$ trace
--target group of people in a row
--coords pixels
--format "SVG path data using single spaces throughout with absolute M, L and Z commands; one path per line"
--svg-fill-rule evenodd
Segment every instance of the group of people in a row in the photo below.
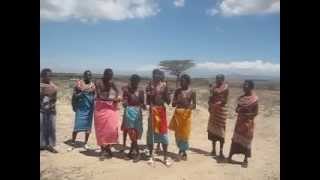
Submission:
M 93 82 L 91 71 L 85 71 L 82 80 L 77 80 L 73 91 L 72 100 L 72 107 L 75 113 L 75 123 L 72 135 L 72 143 L 75 144 L 78 132 L 85 132 L 85 137 L 84 148 L 89 149 L 87 144 L 91 129 L 93 118 L 97 142 L 101 149 L 101 158 L 108 158 L 112 157 L 112 153 L 111 148 L 113 144 L 118 144 L 118 137 L 119 127 L 123 132 L 123 145 L 126 146 L 126 138 L 128 134 L 131 141 L 131 146 L 127 157 L 139 162 L 140 156 L 138 141 L 141 139 L 143 131 L 143 122 L 142 111 L 148 109 L 149 115 L 148 119 L 147 140 L 147 144 L 149 151 L 149 159 L 148 163 L 154 164 L 153 148 L 156 143 L 159 150 L 162 144 L 165 165 L 169 166 L 171 163 L 168 159 L 168 129 L 175 132 L 176 143 L 179 149 L 178 155 L 181 159 L 186 160 L 189 147 L 189 139 L 191 130 L 192 110 L 196 108 L 196 92 L 192 90 L 190 86 L 191 80 L 190 76 L 186 74 L 182 75 L 180 79 L 180 87 L 175 90 L 172 101 L 165 77 L 164 72 L 158 69 L 153 70 L 152 79 L 143 90 L 140 85 L 140 77 L 135 74 L 130 77 L 130 82 L 122 88 L 122 97 L 119 90 L 113 81 L 113 73 L 112 69 L 105 69 L 103 77 Z M 254 124 L 254 119 L 258 112 L 258 99 L 253 91 L 254 87 L 254 83 L 250 80 L 246 80 L 243 85 L 244 94 L 238 98 L 238 103 L 236 109 L 238 115 L 235 127 L 228 159 L 230 162 L 233 154 L 244 154 L 245 156 L 243 163 L 244 167 L 248 165 L 247 157 L 251 157 L 251 143 L 253 138 Z M 221 74 L 216 76 L 216 85 L 210 87 L 210 96 L 208 102 L 210 114 L 208 124 L 208 138 L 212 143 L 212 150 L 211 155 L 216 157 L 216 142 L 219 142 L 220 146 L 219 158 L 225 159 L 223 152 L 223 147 L 225 140 L 226 121 L 228 113 L 226 104 L 228 99 L 229 91 L 228 85 L 225 81 L 224 75 Z M 58 151 L 54 147 L 56 142 L 55 131 L 55 126 L 56 110 L 55 106 L 57 99 L 57 87 L 51 80 L 52 71 L 48 68 L 41 71 L 40 94 L 40 148 L 56 153 Z M 165 104 L 170 105 L 176 108 L 170 122 L 167 121 L 166 108 Z M 124 108 L 121 127 L 120 122 L 119 108 L 120 102 Z M 113 97 L 111 93 L 111 89 L 116 93 Z

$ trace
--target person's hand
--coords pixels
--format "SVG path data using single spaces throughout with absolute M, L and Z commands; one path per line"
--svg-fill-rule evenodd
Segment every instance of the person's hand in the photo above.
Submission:
M 151 91 L 147 91 L 147 95 L 152 96 L 156 95 L 155 94 L 153 90 L 149 90 Z
M 217 105 L 222 105 L 222 102 L 220 101 L 218 101 L 214 104 Z
M 238 112 L 241 113 L 248 113 L 249 111 L 245 108 L 238 108 Z
M 141 106 L 143 110 L 146 110 L 147 108 L 145 104 L 144 104 Z
M 52 95 L 56 93 L 56 89 L 52 87 L 46 87 L 48 88 L 44 88 L 43 93 L 45 95 L 51 96 Z
M 117 96 L 117 97 L 113 99 L 113 101 L 118 103 L 119 102 L 123 99 L 119 96 Z

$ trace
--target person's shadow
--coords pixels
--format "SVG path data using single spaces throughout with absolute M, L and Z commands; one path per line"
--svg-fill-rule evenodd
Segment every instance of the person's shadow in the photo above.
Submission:
M 72 147 L 73 148 L 80 148 L 84 146 L 86 144 L 83 142 L 79 141 L 75 141 L 75 144 L 74 142 L 73 144 L 71 139 L 64 141 L 65 144 Z
M 211 154 L 212 153 L 201 149 L 195 148 L 189 148 L 190 151 L 195 153 L 203 155 L 207 157 L 209 156 L 216 160 L 216 162 L 220 164 L 223 163 L 236 164 L 240 165 L 239 164 L 241 165 L 243 163 L 238 161 L 232 160 L 230 161 L 229 162 L 227 158 L 223 158 L 217 155 L 218 156 L 214 156 Z
M 189 148 L 190 151 L 201 155 L 207 156 L 211 156 L 211 153 L 207 151 L 201 149 L 195 148 L 191 148 L 193 147 Z
M 111 146 L 112 148 L 112 158 L 115 158 L 124 160 L 129 161 L 133 159 L 131 158 L 129 158 L 127 153 L 125 151 L 130 149 L 131 148 L 127 146 L 123 147 L 123 145 L 119 144 L 115 144 Z M 91 157 L 96 157 L 100 159 L 101 159 L 101 151 L 96 149 L 97 150 L 91 149 L 86 149 L 88 150 L 80 151 L 81 154 Z M 142 152 L 140 151 L 142 150 L 147 147 L 143 145 L 139 145 L 140 155 L 140 160 L 147 160 L 147 159 L 146 155 Z M 111 158 L 107 158 L 105 159 L 109 159 Z
M 176 162 L 179 162 L 180 160 L 180 158 L 178 154 L 171 152 L 168 151 L 167 154 L 168 158 L 169 157 Z M 159 151 L 157 154 L 161 156 L 165 155 L 164 154 L 164 152 L 163 151 Z M 159 161 L 163 162 L 160 160 L 159 160 Z

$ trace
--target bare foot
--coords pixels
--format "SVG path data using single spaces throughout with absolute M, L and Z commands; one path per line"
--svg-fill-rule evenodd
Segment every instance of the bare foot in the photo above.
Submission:
M 134 157 L 133 162 L 136 163 L 140 161 L 140 154 L 138 154 Z
M 148 161 L 148 165 L 151 165 L 149 166 L 155 167 L 155 165 L 153 157 L 151 157 Z
M 106 152 L 102 151 L 100 154 L 99 160 L 102 161 L 106 158 Z
M 214 151 L 213 150 L 210 154 L 211 156 L 216 157 L 216 152 Z
M 187 160 L 187 155 L 188 154 L 184 153 L 183 152 L 182 157 L 181 159 L 185 161 Z
M 248 166 L 248 161 L 244 161 L 241 166 L 244 168 L 247 168 Z
M 167 159 L 163 162 L 165 162 L 166 167 L 169 167 L 173 164 Z

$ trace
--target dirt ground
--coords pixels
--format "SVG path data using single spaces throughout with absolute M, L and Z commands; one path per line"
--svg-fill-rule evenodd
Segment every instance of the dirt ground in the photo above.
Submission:
M 249 160 L 249 168 L 243 168 L 238 164 L 217 163 L 216 160 L 208 155 L 211 150 L 211 144 L 208 140 L 206 131 L 209 115 L 207 111 L 207 102 L 208 93 L 206 88 L 196 87 L 197 97 L 198 97 L 197 108 L 193 113 L 192 130 L 190 140 L 190 149 L 188 152 L 188 160 L 178 162 L 174 161 L 178 150 L 175 143 L 174 135 L 170 130 L 169 137 L 169 145 L 170 159 L 173 163 L 172 167 L 167 167 L 159 161 L 156 162 L 155 167 L 148 166 L 147 161 L 142 160 L 136 163 L 131 160 L 125 160 L 119 156 L 119 153 L 115 153 L 115 157 L 101 161 L 99 159 L 99 149 L 96 145 L 94 126 L 88 143 L 93 150 L 87 151 L 80 147 L 68 152 L 69 145 L 64 143 L 70 139 L 73 128 L 74 120 L 74 113 L 71 108 L 70 101 L 61 96 L 57 104 L 57 146 L 58 154 L 52 154 L 46 151 L 40 151 L 40 161 L 41 165 L 40 172 L 42 180 L 104 180 L 108 179 L 117 180 L 123 179 L 152 180 L 162 179 L 167 180 L 191 180 L 195 179 L 208 180 L 258 180 L 280 179 L 280 91 L 258 90 L 256 91 L 259 97 L 259 114 L 255 120 L 256 124 L 253 142 L 252 156 Z M 228 155 L 236 117 L 235 111 L 236 99 L 242 93 L 240 88 L 233 88 L 230 90 L 229 107 L 229 117 L 227 121 L 226 140 L 224 154 Z M 147 117 L 147 112 L 144 112 L 144 134 L 139 144 L 144 145 L 146 141 Z M 173 108 L 168 106 L 168 119 L 172 117 Z M 239 161 L 243 161 L 243 156 L 239 155 L 235 155 L 233 159 Z M 85 134 L 78 134 L 78 141 L 83 141 Z M 119 132 L 119 143 L 122 143 L 122 132 Z M 163 156 L 155 156 L 161 160 Z M 130 144 L 129 137 L 126 145 Z M 120 148 L 115 147 L 115 151 Z

